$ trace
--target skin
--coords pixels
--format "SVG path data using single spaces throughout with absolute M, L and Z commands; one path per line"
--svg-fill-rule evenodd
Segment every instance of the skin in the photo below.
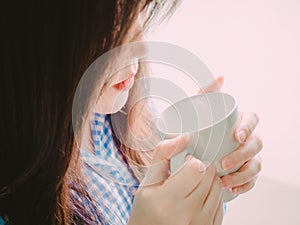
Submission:
M 128 97 L 130 88 L 132 87 L 134 82 L 134 78 L 136 75 L 139 67 L 138 63 L 138 59 L 134 60 L 132 64 L 127 66 L 111 76 L 107 83 L 104 87 L 102 94 L 98 100 L 97 105 L 97 111 L 100 113 L 106 114 L 110 113 L 114 113 L 118 111 L 126 104 Z
M 262 168 L 262 164 L 261 159 L 258 155 L 263 146 L 262 141 L 254 132 L 259 120 L 255 113 L 240 113 L 241 122 L 235 132 L 235 139 L 241 144 L 236 150 L 223 158 L 222 163 L 223 169 L 228 170 L 241 166 L 237 172 L 227 175 L 221 178 L 217 177 L 213 166 L 206 167 L 201 161 L 193 157 L 188 158 L 184 166 L 173 175 L 169 177 L 170 158 L 183 150 L 188 142 L 188 136 L 180 136 L 170 140 L 162 141 L 155 150 L 152 165 L 159 163 L 159 167 L 150 168 L 136 193 L 132 209 L 132 213 L 128 225 L 153 225 L 157 224 L 174 225 L 194 225 L 198 224 L 213 225 L 221 225 L 223 217 L 223 202 L 221 198 L 221 187 L 231 190 L 237 194 L 245 193 L 254 187 L 258 174 Z M 218 91 L 222 86 L 224 81 L 223 77 L 218 77 L 216 81 L 198 93 Z M 151 179 L 157 180 L 158 177 L 162 182 L 159 183 L 151 182 Z M 117 89 L 120 93 L 125 90 Z M 124 77 L 128 75 L 124 72 Z M 109 86 L 109 88 L 114 88 L 114 86 Z M 110 96 L 110 101 L 114 100 Z M 153 185 L 143 185 L 144 183 Z
M 261 157 L 257 154 L 263 149 L 263 144 L 261 138 L 256 135 L 254 131 L 259 121 L 258 116 L 252 112 L 240 112 L 241 122 L 235 132 L 235 138 L 241 145 L 233 152 L 222 159 L 222 165 L 223 169 L 228 170 L 241 166 L 241 168 L 236 172 L 225 176 L 221 178 L 223 187 L 232 191 L 237 194 L 245 193 L 254 187 L 258 174 L 262 169 L 262 162 Z M 100 97 L 97 105 L 102 107 L 96 110 L 101 113 L 107 114 L 119 111 L 125 104 L 128 98 L 128 93 L 133 84 L 133 83 L 126 89 L 120 89 L 118 84 L 126 79 L 130 76 L 135 76 L 138 69 L 138 60 L 136 62 L 120 70 L 109 79 L 108 84 L 104 88 L 103 93 Z M 146 38 L 144 37 L 142 31 L 138 37 L 137 37 L 133 31 L 137 30 L 141 30 L 143 14 L 139 16 L 136 21 L 128 32 L 128 36 L 125 41 L 133 40 L 138 41 L 142 41 Z M 220 76 L 215 79 L 215 81 L 203 89 L 199 90 L 198 94 L 218 91 L 223 86 L 224 78 Z
M 152 165 L 159 165 L 150 168 L 136 193 L 128 225 L 154 225 L 158 224 L 171 225 L 221 225 L 223 217 L 223 202 L 221 196 L 221 187 L 234 191 L 232 192 L 239 194 L 249 191 L 255 184 L 257 178 L 257 174 L 261 171 L 262 163 L 258 154 L 261 150 L 263 146 L 262 141 L 254 132 L 259 120 L 255 113 L 240 113 L 241 122 L 235 132 L 235 139 L 241 144 L 236 150 L 222 159 L 222 163 L 223 169 L 228 170 L 241 166 L 238 171 L 220 178 L 216 176 L 216 172 L 213 166 L 206 167 L 201 161 L 189 155 L 183 167 L 174 174 L 169 177 L 170 158 L 185 149 L 188 142 L 188 136 L 180 136 L 173 139 L 162 141 L 155 149 Z M 138 68 L 138 64 L 133 64 L 128 67 L 120 70 L 110 78 L 103 90 L 102 94 L 99 98 L 97 103 L 100 113 L 110 114 L 119 111 L 124 105 L 128 98 L 128 93 L 133 84 L 132 83 L 124 89 L 122 86 L 122 82 L 131 76 L 135 76 Z M 224 82 L 223 77 L 219 77 L 213 82 L 198 93 L 218 91 L 222 86 Z M 157 180 L 158 177 L 161 182 L 151 182 L 152 179 Z M 121 101 L 117 100 L 121 97 Z
M 237 167 L 241 167 L 237 172 L 227 175 L 221 178 L 223 187 L 232 191 L 237 194 L 241 194 L 246 192 L 253 188 L 257 179 L 257 175 L 262 169 L 262 162 L 261 157 L 257 154 L 263 149 L 263 144 L 261 138 L 256 135 L 253 131 L 254 131 L 259 121 L 258 116 L 252 112 L 247 113 L 240 113 L 241 121 L 235 132 L 235 138 L 241 145 L 233 152 L 223 158 L 222 163 L 223 169 L 230 170 Z M 120 105 L 116 106 L 116 108 L 122 108 L 126 102 L 128 97 L 128 92 L 131 86 L 127 90 L 118 89 L 115 85 L 126 78 L 135 71 L 137 71 L 138 66 L 134 64 L 124 69 L 117 74 L 113 75 L 109 84 L 104 91 L 103 97 L 99 99 L 99 104 L 107 108 L 106 113 L 113 113 L 114 111 L 110 108 L 112 102 L 120 95 L 124 95 L 125 97 Z M 203 90 L 198 91 L 199 95 L 204 92 L 213 92 L 219 90 L 222 86 L 224 82 L 224 77 L 218 77 L 214 82 Z M 110 105 L 106 107 L 108 101 Z
M 231 190 L 236 194 L 241 194 L 246 192 L 253 188 L 257 179 L 257 175 L 262 169 L 262 162 L 261 157 L 257 154 L 263 149 L 263 144 L 261 138 L 256 135 L 253 131 L 254 131 L 259 121 L 258 117 L 255 113 L 252 112 L 240 113 L 241 121 L 235 132 L 235 138 L 241 145 L 233 152 L 226 156 L 222 160 L 222 165 L 223 169 L 228 170 L 241 166 L 241 168 L 236 172 L 222 177 L 222 184 L 224 188 Z M 211 92 L 218 91 L 222 86 L 224 82 L 224 77 L 217 77 L 214 83 L 213 83 L 203 90 L 198 91 L 200 95 L 203 92 Z
M 188 156 L 184 165 L 173 176 L 168 176 L 169 165 L 169 161 L 171 157 L 185 149 L 188 142 L 188 136 L 178 136 L 177 138 L 162 141 L 156 149 L 154 153 L 153 164 L 159 163 L 160 167 L 151 167 L 148 171 L 144 179 L 144 183 L 151 183 L 151 178 L 163 175 L 165 179 L 160 182 L 145 186 L 141 185 L 136 193 L 133 205 L 132 212 L 128 225 L 196 225 L 200 224 L 209 225 L 221 225 L 223 216 L 223 203 L 221 199 L 221 179 L 217 177 L 213 166 L 206 167 L 201 161 L 191 156 Z

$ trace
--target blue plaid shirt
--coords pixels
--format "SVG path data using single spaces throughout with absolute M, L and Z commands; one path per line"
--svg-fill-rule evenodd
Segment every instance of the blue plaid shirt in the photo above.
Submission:
M 138 186 L 138 182 L 130 169 L 116 145 L 113 139 L 109 115 L 96 114 L 92 124 L 92 137 L 94 145 L 94 151 L 93 153 L 81 150 L 81 157 L 84 164 L 82 169 L 88 193 L 95 203 L 96 209 L 89 207 L 88 199 L 82 199 L 81 195 L 73 190 L 71 191 L 90 212 L 91 216 L 96 224 L 111 225 L 126 225 L 130 217 L 131 207 L 133 202 L 134 194 Z
M 81 157 L 84 163 L 82 170 L 86 183 L 87 191 L 88 193 L 95 203 L 95 208 L 90 206 L 89 199 L 84 199 L 79 193 L 72 189 L 70 194 L 77 198 L 90 213 L 95 225 L 126 225 L 129 219 L 135 191 L 138 187 L 138 183 L 113 140 L 109 115 L 95 114 L 94 120 L 92 122 L 92 136 L 94 147 L 94 151 L 93 153 L 81 150 Z M 0 225 L 6 224 L 0 215 Z M 226 206 L 224 203 L 224 211 L 226 211 Z

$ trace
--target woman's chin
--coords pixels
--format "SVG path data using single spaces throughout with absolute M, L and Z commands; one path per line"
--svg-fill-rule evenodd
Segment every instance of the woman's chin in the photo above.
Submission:
M 111 114 L 115 113 L 119 111 L 123 108 L 127 101 L 128 100 L 129 92 L 132 86 L 132 83 L 129 87 L 124 90 L 119 90 L 113 87 L 111 87 L 105 91 L 103 95 L 99 98 L 95 106 L 94 111 L 101 114 Z
M 117 97 L 114 102 L 111 103 L 110 107 L 107 111 L 106 114 L 111 114 L 115 113 L 119 111 L 123 108 L 127 101 L 128 100 L 129 90 L 127 90 L 120 92 L 120 93 Z

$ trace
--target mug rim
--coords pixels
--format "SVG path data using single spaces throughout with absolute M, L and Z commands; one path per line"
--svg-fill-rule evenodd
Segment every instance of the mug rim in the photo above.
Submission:
M 169 106 L 160 113 L 154 120 L 155 126 L 158 131 L 163 134 L 169 136 L 176 136 L 181 135 L 186 133 L 190 134 L 203 131 L 214 126 L 215 126 L 223 121 L 227 120 L 230 116 L 234 114 L 234 112 L 237 108 L 237 102 L 235 98 L 227 93 L 221 92 L 213 92 L 209 93 L 206 93 L 194 95 L 180 100 Z M 201 128 L 185 132 L 168 132 L 165 130 L 163 131 L 157 124 L 159 119 L 164 113 L 172 108 L 176 105 L 188 100 L 192 100 L 196 98 L 201 98 L 205 97 L 207 100 L 207 96 L 212 96 L 215 95 L 222 95 L 223 99 L 225 98 L 229 98 L 233 101 L 233 105 L 230 111 L 226 112 L 225 116 L 213 122 L 206 126 L 202 127 Z

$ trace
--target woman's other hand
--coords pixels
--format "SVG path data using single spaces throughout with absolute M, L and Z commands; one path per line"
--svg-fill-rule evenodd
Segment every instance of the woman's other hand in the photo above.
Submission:
M 223 186 L 227 189 L 231 189 L 233 193 L 238 194 L 244 193 L 248 191 L 254 187 L 258 174 L 262 168 L 262 161 L 260 156 L 257 154 L 262 150 L 263 146 L 262 140 L 255 134 L 253 132 L 257 125 L 259 120 L 257 115 L 254 113 L 241 113 L 241 123 L 237 128 L 235 132 L 235 138 L 241 145 L 233 152 L 229 154 L 222 159 L 222 165 L 223 169 L 228 170 L 239 167 L 241 168 L 238 171 L 222 177 L 222 182 Z
M 244 193 L 248 191 L 253 188 L 257 179 L 258 174 L 262 168 L 262 162 L 261 157 L 257 155 L 263 148 L 263 144 L 261 139 L 255 134 L 253 132 L 257 125 L 259 120 L 258 116 L 254 113 L 240 113 L 241 122 L 235 132 L 235 138 L 240 144 L 239 148 L 233 152 L 222 159 L 223 169 L 228 170 L 235 169 L 233 168 L 242 167 L 236 172 L 222 177 L 222 183 L 225 188 L 231 190 L 236 194 Z M 200 94 L 219 91 L 223 85 L 224 81 L 224 77 L 217 77 L 214 82 L 205 87 L 197 93 Z
M 179 169 L 173 175 L 169 176 L 169 159 L 174 155 L 182 151 L 188 143 L 188 136 L 180 136 L 173 139 L 164 141 L 156 148 L 153 161 L 153 165 L 149 170 L 137 192 L 135 198 L 130 219 L 128 225 L 196 225 L 200 224 L 213 225 L 221 225 L 223 216 L 223 203 L 221 197 L 221 179 L 217 177 L 213 166 L 206 167 L 201 161 L 191 156 L 188 156 L 184 165 Z

